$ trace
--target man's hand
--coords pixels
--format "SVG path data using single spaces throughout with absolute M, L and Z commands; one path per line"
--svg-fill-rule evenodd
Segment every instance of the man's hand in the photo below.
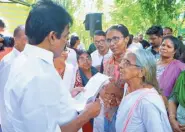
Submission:
M 85 112 L 88 112 L 89 117 L 92 118 L 93 118 L 99 115 L 101 108 L 100 100 L 98 99 L 95 100 L 97 101 L 88 104 L 86 105 Z
M 76 87 L 72 89 L 71 92 L 72 97 L 74 97 L 80 93 L 80 92 L 85 91 L 84 88 L 85 87 Z

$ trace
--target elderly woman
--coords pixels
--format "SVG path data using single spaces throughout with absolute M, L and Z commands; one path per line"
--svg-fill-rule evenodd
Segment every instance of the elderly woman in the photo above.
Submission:
M 120 65 L 120 78 L 126 82 L 128 86 L 124 90 L 124 96 L 119 107 L 117 115 L 116 126 L 116 132 L 134 132 L 138 131 L 139 132 L 172 132 L 172 130 L 168 118 L 164 102 L 160 94 L 160 92 L 156 78 L 156 66 L 155 59 L 151 53 L 142 49 L 138 49 L 133 52 L 128 52 L 124 57 Z
M 163 91 L 163 95 L 165 95 L 168 99 L 173 89 L 175 83 L 181 71 L 185 69 L 185 64 L 184 64 L 178 60 L 177 59 L 178 50 L 179 46 L 179 40 L 176 38 L 172 36 L 168 36 L 163 38 L 162 43 L 159 49 L 160 57 L 159 61 L 157 63 L 157 79 L 160 87 Z

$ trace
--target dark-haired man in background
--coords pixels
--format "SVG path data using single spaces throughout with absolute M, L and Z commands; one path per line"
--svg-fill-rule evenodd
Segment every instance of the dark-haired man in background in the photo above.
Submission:
M 155 56 L 156 60 L 160 58 L 159 52 L 159 48 L 162 42 L 163 34 L 163 30 L 161 26 L 153 26 L 149 28 L 146 32 L 147 36 L 148 34 L 149 42 L 151 45 L 150 47 L 145 50 L 148 50 L 149 51 Z
M 26 21 L 25 31 L 28 38 L 29 44 L 26 45 L 24 50 L 14 61 L 11 66 L 9 75 L 8 80 L 4 89 L 4 95 L 3 102 L 5 107 L 6 113 L 5 117 L 7 118 L 6 122 L 2 125 L 3 132 L 56 132 L 56 130 L 64 132 L 75 132 L 79 130 L 88 120 L 98 115 L 100 110 L 100 102 L 98 101 L 89 104 L 83 113 L 78 116 L 76 111 L 72 105 L 72 99 L 70 93 L 65 89 L 62 81 L 54 66 L 53 61 L 54 58 L 60 56 L 67 42 L 69 31 L 69 27 L 72 22 L 71 16 L 67 13 L 65 9 L 49 0 L 40 1 L 32 8 Z
M 112 51 L 109 49 L 109 45 L 107 44 L 106 43 L 105 32 L 101 30 L 97 30 L 96 32 L 95 30 L 94 37 L 94 43 L 96 47 L 97 51 L 96 49 L 93 53 L 91 53 L 92 62 L 92 66 L 96 67 L 102 74 L 103 72 L 103 61 L 105 61 L 109 59 L 112 55 Z

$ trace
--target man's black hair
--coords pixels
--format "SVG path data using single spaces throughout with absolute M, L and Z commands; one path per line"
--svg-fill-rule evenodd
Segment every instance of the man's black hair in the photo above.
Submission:
M 70 47 L 73 48 L 74 48 L 74 47 L 76 43 L 79 39 L 79 37 L 77 36 L 71 36 L 70 43 Z
M 104 31 L 100 30 L 96 30 L 94 33 L 94 36 L 104 36 L 105 38 L 106 35 Z
M 155 35 L 159 37 L 161 37 L 163 34 L 163 30 L 161 26 L 155 26 L 155 25 L 151 27 L 146 31 L 147 36 L 148 35 Z
M 169 27 L 165 27 L 162 29 L 167 29 L 171 31 L 172 33 L 173 31 L 173 29 Z
M 33 8 L 30 12 L 28 17 L 26 21 L 25 30 L 25 32 L 28 38 L 29 43 L 33 45 L 37 45 L 41 43 L 51 31 L 57 32 L 56 33 L 56 35 L 58 39 L 60 38 L 62 33 L 67 25 L 72 24 L 72 18 L 64 8 L 56 3 L 55 3 L 50 0 L 41 0 L 33 6 Z

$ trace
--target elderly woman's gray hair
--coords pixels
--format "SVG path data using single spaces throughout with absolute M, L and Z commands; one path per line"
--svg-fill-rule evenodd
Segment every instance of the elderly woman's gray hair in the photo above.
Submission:
M 132 50 L 131 53 L 133 53 L 135 55 L 136 59 L 136 65 L 140 66 L 144 72 L 145 73 L 143 79 L 144 82 L 153 86 L 154 86 L 155 89 L 160 93 L 161 93 L 161 91 L 158 85 L 158 83 L 156 77 L 156 62 L 154 57 L 152 53 L 143 49 L 135 49 L 137 50 Z

